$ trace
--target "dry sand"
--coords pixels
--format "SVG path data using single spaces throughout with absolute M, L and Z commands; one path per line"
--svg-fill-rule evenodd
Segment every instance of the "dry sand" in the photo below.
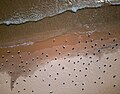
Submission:
M 78 94 L 82 91 L 86 94 L 86 93 L 91 92 L 88 94 L 102 94 L 107 93 L 105 94 L 110 94 L 110 92 L 120 92 L 118 88 L 119 88 L 119 79 L 120 73 L 118 69 L 119 69 L 119 57 L 120 53 L 119 49 L 120 33 L 118 28 L 116 26 L 116 32 L 110 30 L 110 26 L 109 29 L 99 32 L 95 32 L 90 35 L 88 34 L 79 34 L 79 32 L 68 34 L 63 35 L 49 39 L 45 41 L 36 43 L 30 46 L 23 46 L 11 48 L 4 48 L 0 49 L 1 59 L 0 57 L 1 65 L 0 70 L 2 74 L 1 75 L 1 94 L 15 94 L 20 91 L 23 94 L 27 94 L 33 91 L 30 90 L 33 90 L 35 94 L 41 93 L 46 94 L 50 92 L 54 92 L 54 94 L 60 94 L 64 91 L 64 94 Z M 115 66 L 111 69 L 107 68 L 108 69 L 105 69 L 109 73 L 105 74 L 100 72 L 103 71 L 104 65 L 111 66 L 109 65 Z M 71 83 L 72 80 L 77 81 L 73 84 L 75 85 L 79 83 L 79 86 L 83 81 L 86 85 L 82 87 L 80 86 L 74 87 Z M 94 81 L 101 83 L 104 82 L 103 86 L 97 84 L 97 88 L 94 84 Z M 58 81 L 54 82 L 55 76 L 57 73 L 59 73 L 62 75 L 57 76 Z M 100 82 L 98 81 L 96 77 L 100 77 L 99 76 L 103 78 Z M 117 75 L 117 77 L 114 82 L 112 75 Z M 81 68 L 84 71 L 80 74 L 76 71 L 80 71 Z M 109 57 L 109 64 L 106 60 L 107 57 Z M 117 58 L 117 63 L 116 63 L 112 61 Z M 117 85 L 115 89 L 111 86 L 118 84 Z M 72 65 L 75 63 L 73 62 L 81 64 L 79 65 Z M 89 71 L 84 70 L 84 68 L 88 68 L 89 67 Z M 88 78 L 84 78 L 84 75 L 88 75 Z M 73 76 L 68 77 L 69 74 L 73 74 Z M 97 59 L 98 61 L 99 59 L 99 63 L 95 63 Z M 53 86 L 48 86 L 50 82 Z M 79 79 L 76 78 L 75 74 L 79 77 Z M 42 70 L 44 72 L 40 73 L 38 73 Z M 61 84 L 65 82 L 65 86 Z M 81 60 L 80 59 L 81 57 L 85 59 Z M 108 78 L 111 74 L 111 78 L 107 79 Z M 23 83 L 24 78 L 25 80 L 25 84 Z M 20 84 L 16 85 L 17 81 Z M 92 91 L 91 88 L 96 88 Z M 9 91 L 11 87 L 12 91 Z M 107 90 L 107 92 L 105 88 L 109 88 Z M 102 88 L 105 91 L 101 91 Z M 93 66 L 88 66 L 88 65 L 92 65 Z M 100 66 L 102 69 L 99 69 Z M 91 61 L 90 59 L 89 57 L 91 57 Z M 84 65 L 83 63 L 85 63 L 85 67 Z M 52 75 L 52 77 L 48 76 Z M 37 88 L 41 88 L 40 90 Z M 82 90 L 83 88 L 86 90 Z M 9 74 L 9 76 L 6 75 Z M 45 78 L 45 83 L 44 81 Z M 91 85 L 90 87 L 88 86 Z

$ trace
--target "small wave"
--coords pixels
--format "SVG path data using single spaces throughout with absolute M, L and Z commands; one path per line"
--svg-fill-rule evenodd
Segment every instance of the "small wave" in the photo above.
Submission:
M 40 2 L 38 2 L 38 5 L 34 5 L 30 7 L 26 10 L 25 11 L 21 10 L 19 11 L 15 11 L 11 17 L 9 18 L 10 17 L 6 18 L 2 18 L 0 21 L 0 24 L 4 24 L 8 25 L 13 24 L 19 24 L 24 23 L 30 21 L 37 21 L 42 19 L 46 17 L 51 17 L 59 14 L 69 10 L 73 12 L 77 12 L 77 10 L 85 8 L 100 7 L 103 5 L 105 4 L 103 3 L 109 3 L 113 5 L 119 5 L 120 3 L 120 1 L 118 0 L 86 0 L 88 1 L 84 0 L 52 0 L 55 2 L 50 2 L 49 0 L 45 0 L 48 2 L 45 2 L 44 0 Z M 32 4 L 32 1 L 28 2 L 30 3 L 31 2 Z M 23 2 L 22 0 L 21 2 Z M 21 6 L 22 8 L 22 5 Z
M 55 2 L 50 3 L 49 0 L 47 2 L 47 4 L 44 0 L 43 4 L 40 2 L 38 2 L 42 4 L 37 4 L 40 6 L 35 5 L 37 6 L 33 6 L 31 7 L 27 10 L 23 11 L 21 10 L 13 13 L 13 14 L 10 19 L 9 17 L 4 19 L 4 18 L 0 20 L 0 24 L 4 24 L 8 25 L 13 24 L 19 24 L 24 23 L 30 21 L 37 21 L 42 19 L 46 17 L 51 17 L 64 12 L 69 10 L 73 12 L 77 12 L 78 9 L 88 8 L 95 7 L 101 7 L 102 5 L 102 1 L 100 0 L 87 0 L 89 1 L 83 0 L 82 1 L 80 0 L 55 0 L 56 1 L 52 0 Z M 22 5 L 21 6 L 22 8 Z

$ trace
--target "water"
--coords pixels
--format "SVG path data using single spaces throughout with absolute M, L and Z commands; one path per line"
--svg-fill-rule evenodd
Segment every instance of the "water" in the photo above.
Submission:
M 68 10 L 72 11 L 73 12 L 77 12 L 78 9 L 89 8 L 96 7 L 100 7 L 104 4 L 104 0 L 86 0 L 88 1 L 84 0 L 44 0 L 46 1 L 42 0 L 37 0 L 31 1 L 33 0 L 26 1 L 22 0 L 17 2 L 13 1 L 9 2 L 11 1 L 8 2 L 8 0 L 3 1 L 5 2 L 1 1 L 0 2 L 0 3 L 3 7 L 1 11 L 0 12 L 2 11 L 2 12 L 4 11 L 5 13 L 1 13 L 5 16 L 0 16 L 0 24 L 4 24 L 8 25 L 13 24 L 19 24 L 24 23 L 30 21 L 37 21 L 42 19 L 46 17 L 50 17 L 64 12 Z M 108 0 L 110 1 L 106 1 L 105 3 L 109 3 L 108 2 L 115 5 L 118 4 L 120 4 L 120 1 L 118 0 Z M 4 8 L 5 6 L 5 10 Z M 10 14 L 9 12 L 10 10 Z

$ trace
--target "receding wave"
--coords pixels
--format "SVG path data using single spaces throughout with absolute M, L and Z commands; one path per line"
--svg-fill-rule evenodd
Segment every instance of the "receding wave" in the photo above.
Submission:
M 46 17 L 50 17 L 64 12 L 68 10 L 73 11 L 71 12 L 75 12 L 79 9 L 86 8 L 97 7 L 101 7 L 104 3 L 119 4 L 119 1 L 117 0 L 112 1 L 110 0 L 111 1 L 97 0 L 23 0 L 15 1 L 5 0 L 1 0 L 0 3 L 2 7 L 2 9 L 0 11 L 1 14 L 0 19 L 0 24 L 4 24 L 8 25 L 13 24 L 19 24 L 24 23 L 30 21 L 37 21 L 42 19 Z

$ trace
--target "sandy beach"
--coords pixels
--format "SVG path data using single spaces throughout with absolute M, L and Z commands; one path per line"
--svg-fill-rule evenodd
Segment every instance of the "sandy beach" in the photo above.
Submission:
M 107 31 L 99 32 L 95 32 L 90 35 L 88 34 L 80 34 L 76 32 L 76 33 L 67 34 L 56 37 L 46 40 L 45 41 L 36 43 L 30 46 L 23 46 L 11 48 L 4 48 L 0 49 L 1 55 L 0 61 L 1 65 L 0 70 L 2 74 L 1 75 L 1 79 L 3 79 L 2 83 L 5 82 L 7 85 L 6 89 L 3 84 L 1 84 L 1 94 L 15 94 L 19 92 L 19 91 L 23 93 L 22 94 L 26 93 L 24 94 L 30 93 L 30 88 L 34 89 L 35 93 L 33 94 L 37 94 L 40 92 L 47 94 L 47 92 L 52 92 L 51 89 L 54 90 L 55 94 L 60 94 L 63 92 L 67 92 L 64 94 L 68 94 L 70 92 L 74 92 L 71 94 L 78 94 L 80 93 L 82 88 L 78 86 L 78 87 L 73 88 L 73 87 L 67 79 L 75 79 L 74 77 L 69 77 L 71 78 L 65 77 L 71 73 L 73 74 L 75 70 L 76 72 L 77 77 L 80 77 L 80 81 L 76 79 L 76 83 L 78 84 L 82 81 L 89 84 L 95 88 L 91 83 L 92 79 L 94 81 L 96 77 L 96 75 L 101 76 L 104 78 L 105 85 L 104 86 L 103 84 L 104 88 L 109 88 L 107 90 L 105 89 L 103 92 L 99 91 L 103 88 L 103 87 L 99 88 L 100 90 L 96 90 L 91 91 L 91 88 L 87 86 L 83 89 L 87 88 L 84 93 L 86 94 L 86 92 L 92 92 L 89 94 L 93 94 L 97 92 L 98 94 L 102 94 L 107 93 L 105 94 L 110 94 L 110 92 L 114 92 L 117 90 L 118 94 L 120 92 L 118 88 L 119 88 L 119 73 L 120 73 L 118 69 L 119 69 L 119 59 L 120 52 L 119 50 L 120 32 L 116 31 L 117 32 L 110 31 L 108 28 Z M 113 87 L 107 87 L 111 85 L 108 84 L 106 76 L 114 75 L 115 73 L 118 77 L 116 79 L 118 80 L 116 83 L 118 86 L 114 89 L 111 88 Z M 110 65 L 117 66 L 112 69 L 106 69 L 106 71 L 111 70 L 111 72 L 110 73 L 105 75 L 100 73 L 100 71 L 103 71 L 104 65 L 105 65 L 110 66 Z M 85 71 L 80 73 L 83 73 L 80 75 L 89 75 L 89 79 L 85 81 L 85 78 L 80 76 L 76 70 L 80 71 L 80 69 L 88 68 L 89 67 L 90 71 L 85 72 Z M 62 74 L 57 77 L 58 78 L 57 82 L 53 84 L 50 88 L 46 85 L 51 82 L 54 78 L 56 73 L 58 73 Z M 67 83 L 66 88 L 68 88 L 68 91 L 64 90 L 63 88 L 62 92 L 59 88 L 65 87 L 60 85 L 60 81 L 62 85 L 62 81 L 66 83 Z M 108 58 L 107 57 L 111 58 L 108 64 L 105 58 Z M 112 62 L 112 59 L 116 59 L 117 57 L 117 63 Z M 74 62 L 80 64 L 78 67 L 74 65 L 73 66 Z M 96 62 L 97 59 L 102 64 L 94 63 L 92 62 Z M 52 79 L 48 79 L 46 76 L 50 77 L 48 76 L 52 75 Z M 40 90 L 36 90 L 39 88 L 37 87 L 42 88 L 45 87 L 45 89 Z M 114 84 L 115 83 L 111 78 L 109 81 Z M 81 57 L 85 59 L 81 61 L 79 61 L 79 60 Z M 38 81 L 41 85 L 39 86 L 37 86 Z M 29 86 L 30 82 L 34 87 Z M 70 91 L 69 92 L 70 87 L 74 89 Z M 97 71 L 97 70 L 100 66 L 102 68 Z M 44 71 L 40 74 L 39 71 Z M 25 80 L 25 85 L 22 81 Z M 58 88 L 55 88 L 56 85 L 58 85 Z M 46 78 L 45 82 L 42 80 Z M 21 90 L 25 88 L 26 91 Z M 84 67 L 84 61 L 86 66 Z M 59 70 L 58 66 L 59 68 L 60 66 L 61 70 Z M 91 77 L 90 75 L 95 75 Z M 20 85 L 15 84 L 20 83 Z M 30 77 L 35 77 L 36 78 L 32 78 Z M 25 86 L 26 87 L 21 87 L 21 86 Z M 90 61 L 90 57 L 92 58 Z M 115 28 L 118 30 L 120 29 Z M 10 89 L 11 87 L 12 91 Z
M 96 9 L 89 9 L 81 10 L 76 14 L 69 12 L 64 13 L 60 15 L 53 17 L 44 19 L 35 23 L 31 22 L 19 25 L 9 25 L 11 26 L 1 25 L 0 28 L 0 44 L 4 47 L 0 49 L 0 94 L 60 94 L 116 94 L 120 93 L 120 60 L 120 27 L 119 19 L 120 17 L 119 6 L 113 6 L 107 7 L 107 6 L 102 8 Z M 35 42 L 31 45 L 26 45 L 11 47 L 6 47 L 4 46 L 8 46 L 26 42 L 31 41 Z M 95 12 L 97 14 L 95 17 Z

